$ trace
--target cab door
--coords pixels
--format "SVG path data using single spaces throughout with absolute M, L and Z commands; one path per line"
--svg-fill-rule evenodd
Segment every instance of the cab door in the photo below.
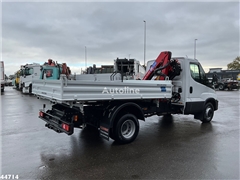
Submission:
M 215 92 L 216 91 L 211 88 L 210 89 L 210 84 L 201 65 L 198 61 L 190 61 L 189 63 L 189 67 L 186 69 L 190 70 L 186 73 L 189 73 L 187 80 L 188 81 L 187 86 L 186 95 L 188 100 L 187 101 L 185 109 L 185 113 L 188 114 L 195 114 L 200 112 L 203 110 L 205 103 L 206 100 L 211 97 L 215 97 L 216 96 Z

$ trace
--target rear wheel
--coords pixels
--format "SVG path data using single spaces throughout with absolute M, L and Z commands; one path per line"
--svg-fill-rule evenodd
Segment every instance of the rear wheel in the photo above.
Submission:
M 113 136 L 112 136 L 117 142 L 122 143 L 129 143 L 135 140 L 138 134 L 139 130 L 139 125 L 138 120 L 135 115 L 131 114 L 125 114 L 117 122 L 115 127 L 113 127 Z
M 222 84 L 219 85 L 219 90 L 224 90 L 224 85 Z
M 207 123 L 211 121 L 214 115 L 214 108 L 212 104 L 213 103 L 207 103 L 204 108 L 203 114 L 203 118 L 202 122 L 205 123 Z

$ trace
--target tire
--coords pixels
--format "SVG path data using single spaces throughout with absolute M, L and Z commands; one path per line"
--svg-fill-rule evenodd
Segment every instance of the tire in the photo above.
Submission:
M 214 108 L 212 104 L 213 103 L 207 103 L 204 108 L 203 115 L 203 117 L 202 122 L 205 123 L 209 123 L 212 119 L 214 115 Z
M 219 90 L 224 90 L 224 85 L 222 84 L 219 85 Z
M 29 94 L 32 94 L 32 85 L 30 83 L 29 90 Z
M 21 92 L 23 92 L 23 83 L 22 83 L 19 89 L 20 89 Z
M 129 143 L 135 140 L 138 134 L 139 130 L 139 126 L 138 119 L 132 114 L 125 114 L 117 122 L 115 127 L 113 127 L 113 136 L 112 136 L 115 140 L 117 142 L 123 144 Z

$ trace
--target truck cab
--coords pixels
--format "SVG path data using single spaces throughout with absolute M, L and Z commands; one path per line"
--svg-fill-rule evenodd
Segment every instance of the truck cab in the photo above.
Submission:
M 30 64 L 22 65 L 21 68 L 20 79 L 20 83 L 19 85 L 20 91 L 21 89 L 23 93 L 27 93 L 31 94 L 32 92 L 32 83 L 33 79 L 39 78 L 40 72 L 40 66 L 41 68 L 40 64 L 36 63 L 32 63 L 34 64 Z
M 48 59 L 48 62 L 45 62 L 41 67 L 40 72 L 41 70 L 40 76 L 41 77 L 37 79 L 52 80 L 56 80 L 60 79 L 61 74 L 65 74 L 69 79 L 71 75 L 71 71 L 70 68 L 64 63 L 60 64 L 56 62 L 51 59 Z
M 20 78 L 21 70 L 17 70 L 19 71 L 15 72 L 13 82 L 13 88 L 19 90 L 19 86 Z
M 209 121 L 213 116 L 213 111 L 218 110 L 218 101 L 216 101 L 217 97 L 216 93 L 209 82 L 203 69 L 199 61 L 195 59 L 191 59 L 183 57 L 174 57 L 171 59 L 176 59 L 179 63 L 181 67 L 182 71 L 178 76 L 174 77 L 172 81 L 173 87 L 173 94 L 179 94 L 179 100 L 173 101 L 172 105 L 176 107 L 181 107 L 182 114 L 193 114 L 195 118 L 204 121 L 202 122 Z M 147 62 L 147 71 L 151 66 L 155 60 Z M 206 114 L 201 113 L 207 108 L 209 108 Z M 154 79 L 155 77 L 151 78 Z
M 54 80 L 55 78 L 55 80 L 60 78 L 60 73 L 62 70 L 62 68 L 54 66 L 43 66 L 41 70 L 40 79 Z

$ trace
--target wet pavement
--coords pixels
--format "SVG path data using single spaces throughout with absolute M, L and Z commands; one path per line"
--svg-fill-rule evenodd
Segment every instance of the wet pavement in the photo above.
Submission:
M 219 102 L 219 110 L 215 112 L 215 116 L 210 124 L 203 124 L 198 120 L 194 120 L 192 116 L 174 115 L 170 118 L 166 119 L 162 117 L 155 116 L 146 119 L 146 122 L 140 122 L 140 131 L 138 137 L 133 143 L 125 145 L 118 145 L 113 140 L 107 141 L 100 138 L 94 129 L 75 130 L 75 133 L 71 136 L 64 134 L 59 134 L 44 127 L 45 123 L 38 118 L 38 111 L 42 106 L 43 103 L 47 103 L 48 108 L 48 101 L 40 100 L 33 96 L 29 95 L 24 95 L 10 87 L 6 87 L 5 92 L 1 94 L 1 121 L 2 125 L 1 134 L 1 171 L 0 175 L 18 175 L 20 179 L 129 179 L 239 179 L 239 119 L 239 91 L 217 91 Z

